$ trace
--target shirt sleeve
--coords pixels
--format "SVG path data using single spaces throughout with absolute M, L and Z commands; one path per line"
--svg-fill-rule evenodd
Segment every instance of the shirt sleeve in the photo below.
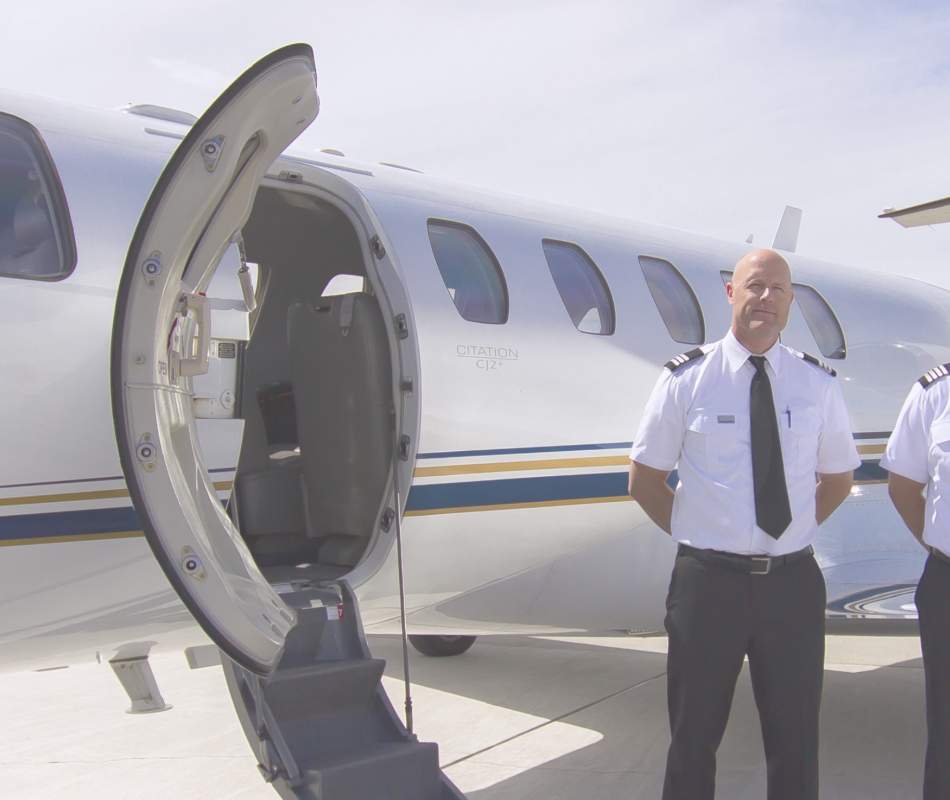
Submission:
M 832 474 L 852 471 L 862 464 L 855 445 L 849 416 L 840 386 L 836 380 L 829 380 L 827 384 L 824 398 L 823 421 L 818 450 L 817 471 L 824 474 Z
M 881 460 L 881 466 L 888 471 L 896 473 L 919 483 L 927 484 L 929 477 L 929 424 L 926 419 L 925 398 L 925 390 L 920 384 L 915 382 L 904 403 L 887 444 L 885 453 Z
M 685 434 L 685 415 L 679 406 L 677 386 L 678 382 L 673 372 L 664 369 L 652 391 L 643 412 L 630 454 L 631 460 L 652 468 L 668 471 L 673 469 L 678 463 Z

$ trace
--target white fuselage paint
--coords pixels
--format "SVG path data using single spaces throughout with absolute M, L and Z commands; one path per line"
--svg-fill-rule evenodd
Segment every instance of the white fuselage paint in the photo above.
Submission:
M 643 406 L 664 361 L 690 347 L 672 341 L 649 294 L 637 257 L 644 254 L 672 261 L 689 282 L 703 307 L 708 342 L 724 333 L 730 320 L 720 270 L 728 270 L 748 247 L 449 185 L 402 170 L 292 152 L 268 172 L 297 171 L 299 189 L 332 187 L 341 181 L 366 201 L 387 239 L 412 306 L 421 359 L 416 387 L 422 406 L 415 479 L 403 525 L 410 631 L 420 633 L 466 633 L 659 628 L 673 546 L 624 495 L 627 450 Z M 109 386 L 109 351 L 117 282 L 140 211 L 184 128 L 118 113 L 66 108 L 25 96 L 2 95 L 0 109 L 36 126 L 53 156 L 69 205 L 79 256 L 77 268 L 66 280 L 51 283 L 0 277 L 3 334 L 0 355 L 9 388 L 0 398 L 4 431 L 0 478 L 0 520 L 7 531 L 0 554 L 0 670 L 40 667 L 111 656 L 124 644 L 150 641 L 157 648 L 176 648 L 205 641 L 137 530 L 44 537 L 42 516 L 131 507 L 117 455 Z M 916 376 L 950 358 L 950 294 L 935 287 L 789 255 L 794 279 L 818 288 L 834 309 L 848 338 L 848 357 L 835 362 L 865 461 L 876 463 L 905 393 Z M 891 507 L 879 478 L 860 486 L 822 529 L 818 547 L 834 614 L 888 614 L 887 589 L 906 605 L 923 558 Z M 510 300 L 509 321 L 502 326 L 462 320 L 441 281 L 425 228 L 431 217 L 471 225 L 485 238 L 505 272 Z M 552 282 L 540 243 L 545 238 L 579 244 L 600 268 L 613 294 L 617 329 L 612 336 L 587 335 L 575 329 Z M 369 631 L 392 631 L 398 612 L 393 549 L 371 554 L 351 575 Z M 525 501 L 503 481 L 548 482 L 560 475 L 620 488 L 543 499 L 544 488 L 531 487 Z M 209 466 L 226 485 L 236 464 L 233 443 L 205 443 Z M 818 354 L 816 343 L 796 308 L 783 338 L 790 346 Z M 444 499 L 420 510 L 413 497 L 453 498 L 452 485 L 465 484 L 469 493 L 461 506 Z M 22 536 L 11 534 L 19 517 L 25 520 Z

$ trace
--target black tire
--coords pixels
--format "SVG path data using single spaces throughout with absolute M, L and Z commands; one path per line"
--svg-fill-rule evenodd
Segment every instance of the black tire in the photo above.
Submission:
M 445 657 L 462 655 L 476 642 L 476 636 L 409 635 L 409 640 L 413 647 L 423 655 L 431 657 Z

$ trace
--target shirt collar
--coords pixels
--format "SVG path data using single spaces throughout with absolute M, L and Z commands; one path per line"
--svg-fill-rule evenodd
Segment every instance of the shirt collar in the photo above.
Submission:
M 755 355 L 746 349 L 737 339 L 730 328 L 722 342 L 722 349 L 726 363 L 732 372 L 737 372 L 743 365 L 747 363 L 750 355 Z M 775 375 L 779 374 L 780 354 L 780 343 L 778 339 L 771 348 L 762 354 Z

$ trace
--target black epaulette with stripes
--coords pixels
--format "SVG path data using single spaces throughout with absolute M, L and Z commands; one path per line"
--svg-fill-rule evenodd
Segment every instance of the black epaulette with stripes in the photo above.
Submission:
M 950 363 L 946 363 L 930 370 L 920 378 L 918 382 L 926 389 L 939 380 L 950 375 Z
M 795 355 L 808 363 L 821 369 L 833 377 L 837 376 L 836 370 L 825 362 L 807 353 L 795 350 L 791 350 Z
M 675 372 L 687 364 L 704 356 L 705 352 L 700 348 L 696 348 L 685 353 L 676 356 L 666 363 L 664 366 L 672 372 Z

